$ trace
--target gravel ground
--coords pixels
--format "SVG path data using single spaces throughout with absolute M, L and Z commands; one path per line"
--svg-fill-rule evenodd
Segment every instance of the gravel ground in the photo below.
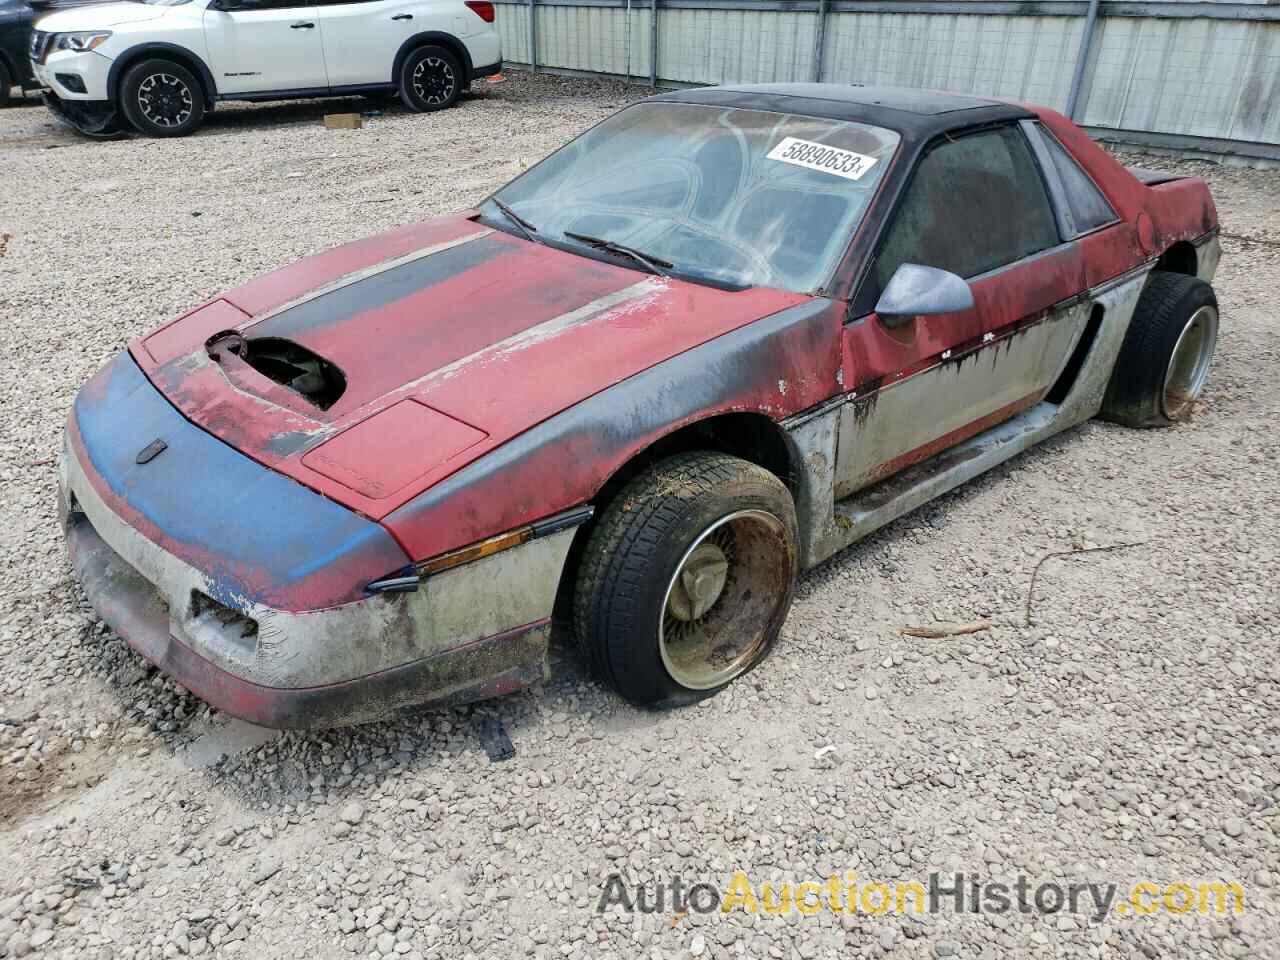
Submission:
M 0 234 L 0 474 L 5 595 L 0 602 L 0 955 L 111 958 L 194 956 L 291 957 L 1127 957 L 1280 957 L 1280 656 L 1277 393 L 1266 387 L 1280 359 L 1273 304 L 1280 281 L 1280 173 L 1183 163 L 1212 182 L 1227 236 L 1217 287 L 1224 307 L 1218 363 L 1193 423 L 1148 433 L 1092 422 L 908 517 L 805 577 L 776 656 L 725 695 L 679 713 L 651 714 L 626 707 L 560 654 L 549 684 L 498 702 L 317 735 L 277 735 L 222 718 L 148 667 L 94 617 L 71 580 L 55 520 L 53 463 L 65 414 L 79 385 L 127 340 L 212 294 L 296 257 L 399 224 L 461 208 L 644 89 L 515 75 L 441 116 L 389 111 L 355 132 L 324 130 L 319 117 L 336 103 L 221 108 L 201 135 L 182 141 L 85 142 L 59 130 L 39 106 L 0 112 Z M 757 882 L 855 871 L 864 884 L 963 872 L 998 881 L 1237 881 L 1247 890 L 1244 916 L 1004 914 L 754 916 L 594 911 L 607 876 L 726 881 L 739 868 Z M 1022 623 L 1032 566 L 1047 552 L 1138 541 L 1145 545 L 1046 562 L 1035 586 L 1034 627 Z M 902 636 L 902 626 L 991 618 L 991 631 L 939 640 Z M 477 728 L 495 715 L 512 735 L 516 759 L 489 764 Z

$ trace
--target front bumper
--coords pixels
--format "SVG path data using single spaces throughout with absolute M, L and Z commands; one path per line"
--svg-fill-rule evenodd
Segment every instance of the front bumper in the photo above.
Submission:
M 211 705 L 253 723 L 273 727 L 322 727 L 377 720 L 411 706 L 452 704 L 511 692 L 544 677 L 550 617 L 558 581 L 574 530 L 564 530 L 427 578 L 412 593 L 364 596 L 357 585 L 386 575 L 404 562 L 385 530 L 255 463 L 182 418 L 142 375 L 127 354 L 103 369 L 78 396 L 60 465 L 59 502 L 73 568 L 94 608 L 137 652 Z M 168 445 L 153 461 L 134 454 L 159 437 Z
M 58 119 L 69 125 L 82 134 L 92 137 L 109 137 L 118 135 L 124 128 L 113 105 L 107 101 L 63 100 L 55 94 L 46 89 L 42 94 L 43 101 Z
M 266 686 L 231 673 L 202 656 L 197 647 L 177 638 L 169 606 L 154 587 L 108 546 L 82 512 L 66 518 L 67 545 L 75 573 L 97 613 L 141 656 L 205 701 L 231 715 L 262 726 L 281 729 L 327 727 L 378 720 L 410 707 L 453 705 L 503 695 L 542 680 L 549 632 L 549 619 L 476 640 L 371 675 L 326 685 L 296 688 Z
M 108 78 L 113 61 L 97 52 L 58 51 L 49 54 L 45 62 L 31 64 L 34 75 L 41 86 L 49 89 L 62 101 L 96 101 L 105 103 L 108 99 Z

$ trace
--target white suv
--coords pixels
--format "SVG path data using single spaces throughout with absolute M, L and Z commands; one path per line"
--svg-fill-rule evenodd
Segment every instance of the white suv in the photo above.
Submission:
M 274 100 L 318 96 L 397 93 L 409 108 L 428 112 L 451 106 L 474 78 L 498 73 L 502 54 L 491 1 L 478 0 L 140 0 L 67 9 L 38 20 L 29 53 L 48 106 L 88 135 L 117 133 L 125 123 L 150 136 L 180 136 L 196 129 L 217 100 Z

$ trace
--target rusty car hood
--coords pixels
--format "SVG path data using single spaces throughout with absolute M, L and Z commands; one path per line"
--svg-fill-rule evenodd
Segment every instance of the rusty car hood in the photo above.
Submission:
M 677 354 L 809 298 L 764 288 L 730 291 L 651 275 L 524 240 L 459 216 L 414 225 L 311 257 L 235 289 L 131 344 L 130 352 L 154 384 L 188 419 L 256 460 L 376 520 L 456 471 L 554 414 Z M 337 369 L 342 390 L 323 407 L 238 354 L 238 343 L 282 343 Z

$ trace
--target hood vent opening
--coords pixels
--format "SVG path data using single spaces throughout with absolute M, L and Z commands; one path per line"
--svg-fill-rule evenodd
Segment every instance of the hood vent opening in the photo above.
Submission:
M 206 340 L 206 349 L 211 359 L 219 363 L 224 353 L 235 355 L 264 376 L 294 391 L 321 410 L 327 410 L 342 396 L 346 387 L 346 378 L 339 368 L 300 344 L 286 338 L 270 337 L 248 338 L 235 331 L 223 331 Z

